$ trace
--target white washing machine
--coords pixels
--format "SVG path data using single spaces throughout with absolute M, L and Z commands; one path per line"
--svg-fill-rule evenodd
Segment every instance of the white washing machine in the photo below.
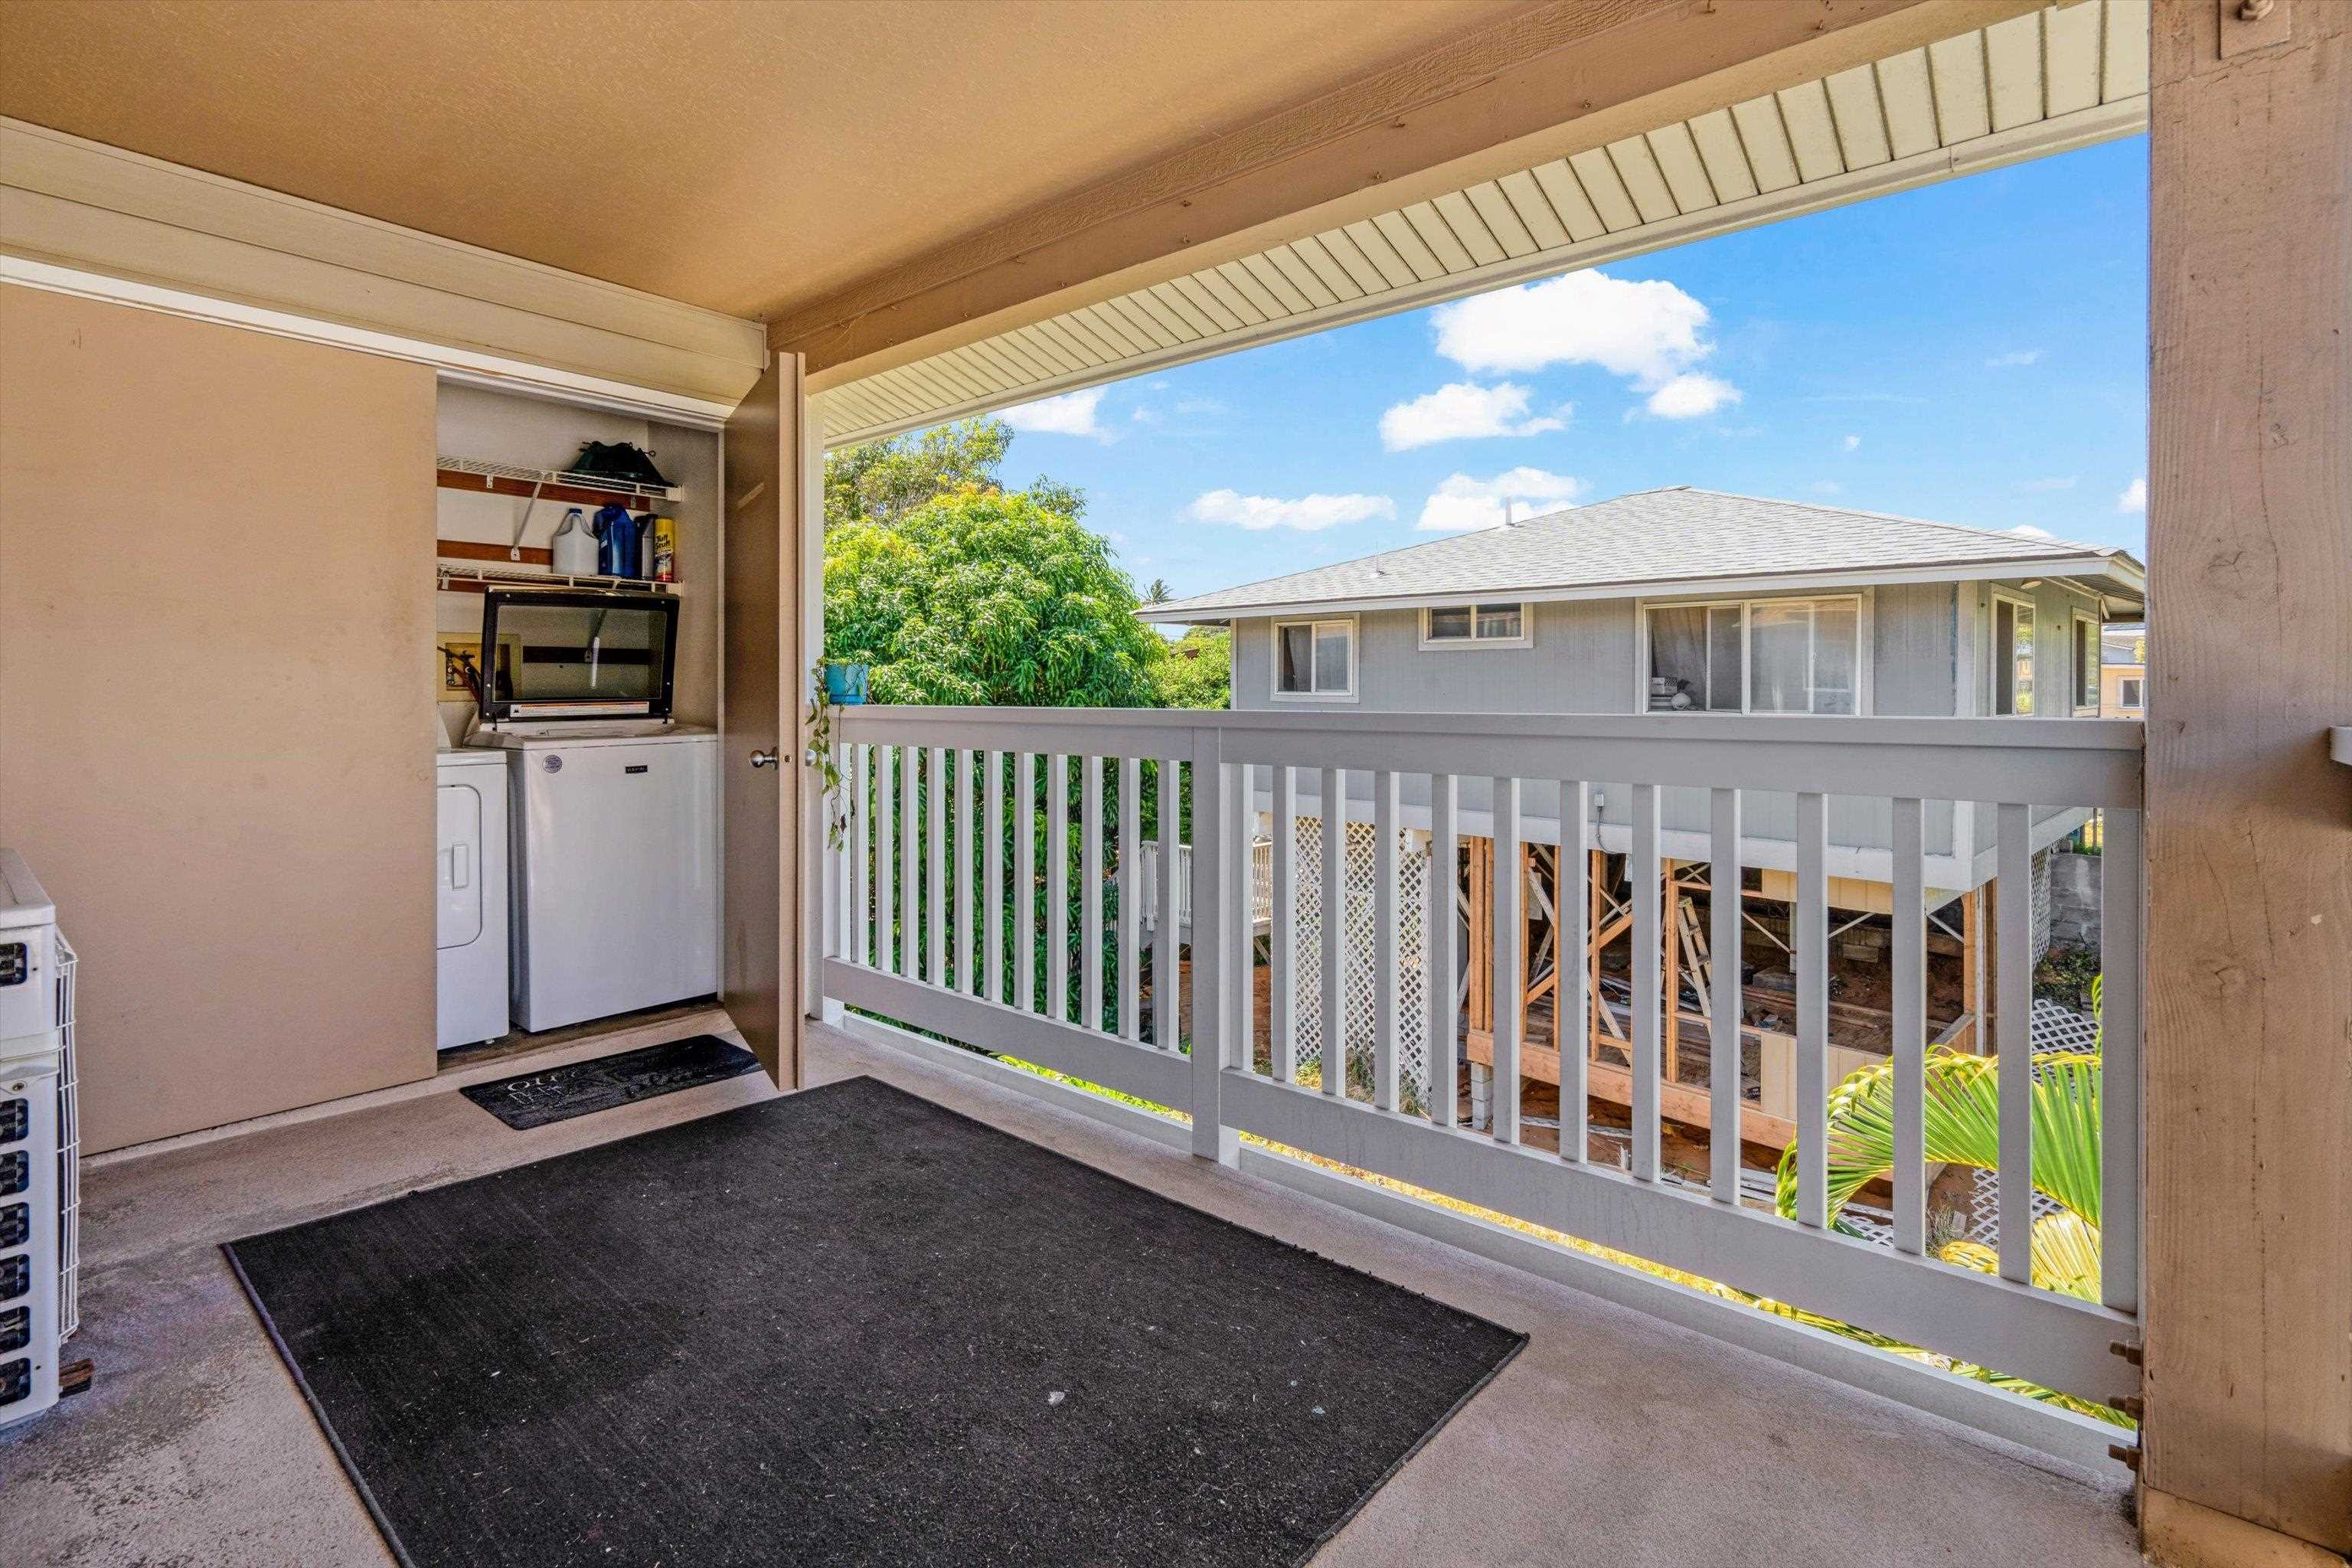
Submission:
M 436 762 L 437 1045 L 443 1050 L 503 1036 L 509 1027 L 509 929 L 508 772 L 500 753 L 469 749 L 443 749 Z
M 719 985 L 719 910 L 718 737 L 706 728 L 610 721 L 575 724 L 530 725 L 482 733 L 471 743 L 500 751 L 509 765 L 512 903 L 512 1014 L 518 1026 L 533 1032 L 716 993 Z

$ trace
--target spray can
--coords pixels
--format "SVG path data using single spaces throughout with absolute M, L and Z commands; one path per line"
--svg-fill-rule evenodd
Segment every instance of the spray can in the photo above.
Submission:
M 676 582 L 676 525 L 674 518 L 656 515 L 653 521 L 653 580 L 664 583 Z

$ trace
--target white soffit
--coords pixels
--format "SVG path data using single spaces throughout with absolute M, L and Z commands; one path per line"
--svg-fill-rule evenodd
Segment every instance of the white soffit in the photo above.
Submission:
M 1642 254 L 1696 239 L 2139 132 L 2147 123 L 2149 0 L 2083 0 L 2024 16 L 1256 253 L 831 388 L 812 398 L 830 447 L 847 446 L 1272 341 Z

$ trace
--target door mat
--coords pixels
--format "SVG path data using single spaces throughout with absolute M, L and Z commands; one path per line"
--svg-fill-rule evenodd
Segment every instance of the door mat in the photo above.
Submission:
M 525 1130 L 759 1070 L 760 1064 L 751 1051 L 710 1035 L 700 1035 L 459 1089 L 462 1094 L 511 1128 Z
M 1105 1568 L 1245 1568 L 1301 1563 L 1518 1351 L 1526 1336 L 1210 1215 L 869 1079 L 856 1078 L 228 1245 L 231 1262 L 395 1554 L 409 1568 L 552 1568 L 559 1564 L 1101 1565 Z

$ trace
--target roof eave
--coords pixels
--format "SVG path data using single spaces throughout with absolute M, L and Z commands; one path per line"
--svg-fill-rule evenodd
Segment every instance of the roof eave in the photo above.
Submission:
M 1675 579 L 1621 580 L 1613 583 L 1537 587 L 1492 586 L 1459 592 L 1355 595 L 1339 598 L 1266 600 L 1212 605 L 1183 601 L 1143 607 L 1140 618 L 1153 623 L 1192 625 L 1293 613 L 1335 614 L 1465 605 L 1507 597 L 1529 604 L 1749 592 L 1781 592 L 1820 587 L 1850 588 L 1925 583 L 1999 580 L 2033 575 L 2106 579 L 2120 597 L 2145 601 L 2145 574 L 2135 560 L 2119 551 L 2085 553 L 1795 574 L 1721 574 Z

